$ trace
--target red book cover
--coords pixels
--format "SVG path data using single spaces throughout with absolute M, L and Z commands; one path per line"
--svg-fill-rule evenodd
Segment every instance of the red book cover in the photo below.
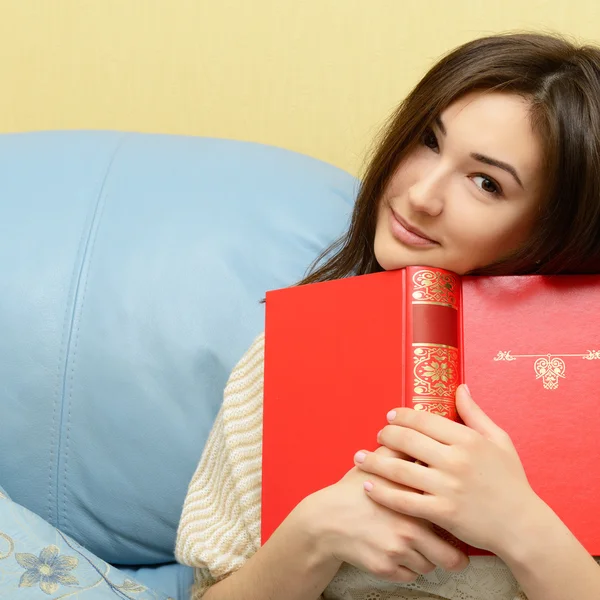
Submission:
M 475 399 L 499 426 L 511 434 L 533 488 L 555 511 L 591 554 L 600 556 L 600 520 L 597 516 L 597 500 L 600 496 L 600 434 L 600 320 L 593 311 L 600 299 L 600 276 L 460 277 L 439 269 L 413 267 L 399 270 L 267 292 L 263 449 L 262 543 L 303 497 L 340 479 L 353 465 L 353 454 L 361 448 L 376 449 L 375 435 L 386 423 L 385 413 L 398 405 L 433 411 L 455 419 L 454 393 L 459 383 L 467 381 Z

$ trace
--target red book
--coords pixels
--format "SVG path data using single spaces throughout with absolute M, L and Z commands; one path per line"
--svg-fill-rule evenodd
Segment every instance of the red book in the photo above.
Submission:
M 519 453 L 532 487 L 554 510 L 591 554 L 600 556 L 600 348 L 600 276 L 459 277 L 447 271 L 422 266 L 267 292 L 263 437 L 262 526 L 263 544 L 302 498 L 339 480 L 353 465 L 353 454 L 360 449 L 376 449 L 376 434 L 386 423 L 386 412 L 401 405 L 431 411 L 456 419 L 454 393 L 458 385 L 466 380 L 475 399 L 498 425 L 509 433 Z M 480 550 L 470 549 L 469 554 L 482 554 Z

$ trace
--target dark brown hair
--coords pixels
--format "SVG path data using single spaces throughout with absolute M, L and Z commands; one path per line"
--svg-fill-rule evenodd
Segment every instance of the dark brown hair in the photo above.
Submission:
M 469 92 L 491 90 L 517 94 L 529 100 L 532 127 L 540 137 L 544 150 L 545 182 L 539 216 L 529 241 L 510 257 L 479 270 L 475 274 L 548 274 L 600 272 L 600 49 L 589 46 L 578 47 L 560 37 L 541 34 L 509 34 L 480 38 L 462 45 L 440 60 L 425 76 L 396 110 L 382 134 L 364 174 L 347 233 L 324 252 L 313 264 L 300 284 L 310 283 L 381 271 L 373 250 L 378 203 L 392 175 L 399 164 L 415 146 L 436 117 L 453 102 Z

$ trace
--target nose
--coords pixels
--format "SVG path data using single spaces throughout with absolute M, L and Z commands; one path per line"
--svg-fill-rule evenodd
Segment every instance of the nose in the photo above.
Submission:
M 445 177 L 441 169 L 435 169 L 424 173 L 420 173 L 408 191 L 408 198 L 412 209 L 416 212 L 420 212 L 425 213 L 431 216 L 437 216 L 442 213 L 444 206 L 444 183 Z

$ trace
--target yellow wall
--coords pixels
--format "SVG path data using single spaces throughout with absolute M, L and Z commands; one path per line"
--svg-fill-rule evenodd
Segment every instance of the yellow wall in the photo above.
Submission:
M 527 28 L 563 31 L 584 40 L 600 41 L 600 2 L 594 0 L 310 0 L 47 0 L 0 0 L 0 132 L 44 129 L 111 129 L 203 135 L 252 140 L 283 146 L 321 158 L 357 173 L 365 150 L 378 125 L 435 58 L 453 46 L 484 33 Z

